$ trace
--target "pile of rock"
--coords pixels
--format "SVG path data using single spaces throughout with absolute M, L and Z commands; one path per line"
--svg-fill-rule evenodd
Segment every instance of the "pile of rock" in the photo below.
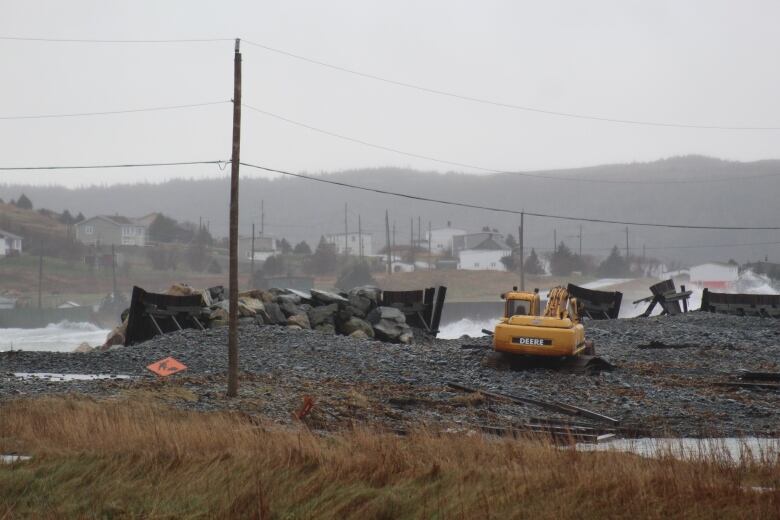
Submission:
M 253 318 L 259 325 L 279 325 L 297 329 L 311 329 L 333 334 L 339 334 L 363 338 L 374 338 L 384 341 L 402 343 L 411 343 L 413 336 L 412 330 L 406 322 L 405 316 L 398 308 L 379 306 L 381 290 L 372 286 L 362 286 L 340 294 L 317 290 L 307 292 L 285 289 L 255 290 L 239 293 L 239 316 L 243 318 Z M 223 300 L 212 305 L 211 322 L 216 325 L 227 321 L 227 302 Z

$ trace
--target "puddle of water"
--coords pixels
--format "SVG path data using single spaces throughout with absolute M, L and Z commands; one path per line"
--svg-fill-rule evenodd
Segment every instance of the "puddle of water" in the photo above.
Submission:
M 13 455 L 7 454 L 9 455 L 3 454 L 5 455 L 0 455 L 0 463 L 8 464 L 12 464 L 18 462 L 23 462 L 31 459 L 31 456 L 19 455 Z
M 50 373 L 13 373 L 14 376 L 21 379 L 41 379 L 56 382 L 79 381 L 85 381 L 105 379 L 133 379 L 134 376 L 118 374 L 72 374 Z
M 584 451 L 618 451 L 632 453 L 645 457 L 658 457 L 671 456 L 675 458 L 686 460 L 716 460 L 737 463 L 741 461 L 780 461 L 780 438 L 767 438 L 747 437 L 745 438 L 656 438 L 618 439 L 602 444 L 577 444 L 576 449 Z

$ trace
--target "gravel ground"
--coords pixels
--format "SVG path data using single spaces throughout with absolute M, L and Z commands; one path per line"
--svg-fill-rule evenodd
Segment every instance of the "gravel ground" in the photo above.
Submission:
M 109 396 L 120 394 L 152 396 L 178 406 L 200 410 L 233 409 L 287 424 L 306 396 L 314 398 L 314 411 L 305 419 L 312 427 L 327 429 L 363 423 L 401 430 L 423 425 L 466 430 L 481 425 L 508 427 L 534 418 L 564 418 L 539 408 L 486 399 L 477 394 L 466 394 L 447 388 L 446 381 L 484 389 L 580 406 L 621 420 L 622 426 L 656 436 L 699 436 L 780 435 L 779 391 L 718 387 L 715 382 L 729 380 L 737 369 L 780 371 L 780 321 L 689 312 L 684 316 L 586 322 L 586 335 L 595 341 L 598 354 L 617 366 L 614 371 L 590 375 L 564 373 L 548 369 L 496 370 L 481 363 L 488 350 L 462 346 L 489 343 L 489 339 L 438 340 L 407 346 L 278 327 L 257 327 L 252 321 L 240 324 L 241 393 L 236 400 L 224 399 L 225 383 L 227 330 L 187 331 L 161 336 L 140 345 L 103 352 L 72 354 L 41 352 L 9 352 L 0 354 L 0 399 L 73 392 Z M 46 372 L 80 374 L 120 374 L 138 376 L 134 379 L 58 382 L 13 377 L 18 372 Z M 161 381 L 145 370 L 145 365 L 171 355 L 188 366 L 188 371 Z M 638 348 L 653 342 L 664 343 L 668 348 Z

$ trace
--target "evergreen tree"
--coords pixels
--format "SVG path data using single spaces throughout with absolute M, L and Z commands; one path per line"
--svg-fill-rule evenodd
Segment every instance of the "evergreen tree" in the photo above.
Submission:
M 83 213 L 79 212 L 75 219 L 74 223 L 76 223 L 81 222 L 85 220 Z
M 624 277 L 630 275 L 630 267 L 626 258 L 620 254 L 618 247 L 614 246 L 611 251 L 610 255 L 603 261 L 602 261 L 597 270 L 598 275 L 604 277 Z
M 291 253 L 293 249 L 290 243 L 284 238 L 283 238 L 278 242 L 278 246 L 282 254 L 289 254 Z
M 69 225 L 74 223 L 74 218 L 67 209 L 63 211 L 63 212 L 59 218 L 58 221 L 64 224 Z
M 550 258 L 550 269 L 552 274 L 558 276 L 569 276 L 573 271 L 577 271 L 581 270 L 581 262 L 579 256 L 574 254 L 562 240 L 556 252 L 553 253 Z
M 543 267 L 534 249 L 532 248 L 531 252 L 527 259 L 525 260 L 524 265 L 524 269 L 527 274 L 534 275 L 540 275 L 545 274 Z
M 310 266 L 311 270 L 314 274 L 329 274 L 335 271 L 338 261 L 338 257 L 335 250 L 334 244 L 328 244 L 322 236 L 314 253 L 311 258 Z
M 295 245 L 292 253 L 299 255 L 311 255 L 312 253 L 310 246 L 304 241 L 302 241 Z
M 32 208 L 33 210 L 33 205 L 31 201 L 26 195 L 22 194 L 16 202 L 16 205 L 18 208 L 31 210 Z
M 508 247 L 509 246 L 511 250 L 512 249 L 513 249 L 518 245 L 512 234 L 510 233 L 511 234 L 507 234 L 505 241 Z

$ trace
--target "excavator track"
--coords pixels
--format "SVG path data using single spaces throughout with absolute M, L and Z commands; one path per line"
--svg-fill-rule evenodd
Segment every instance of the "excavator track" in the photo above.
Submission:
M 595 374 L 600 372 L 614 370 L 614 366 L 603 358 L 593 355 L 582 355 L 558 358 L 554 357 L 547 358 L 543 357 L 513 355 L 491 350 L 483 357 L 482 365 L 496 370 L 506 370 L 519 371 L 539 369 L 553 370 L 557 372 L 580 374 Z

